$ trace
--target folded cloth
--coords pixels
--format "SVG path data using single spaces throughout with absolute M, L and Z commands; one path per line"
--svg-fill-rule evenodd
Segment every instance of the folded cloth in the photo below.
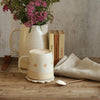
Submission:
M 57 66 L 61 66 L 59 65 L 65 64 L 63 63 L 67 60 L 67 56 L 65 56 L 55 65 Z
M 70 77 L 75 78 L 84 79 L 88 79 L 93 80 L 100 81 L 100 64 L 99 64 L 95 62 L 94 62 L 88 58 L 83 58 L 85 59 L 81 60 L 74 54 L 71 54 L 68 59 L 64 60 L 64 63 L 63 60 L 61 60 L 60 60 L 60 64 L 57 64 L 55 67 L 55 74 L 58 75 Z M 63 62 L 62 64 L 61 61 Z
M 76 66 L 79 72 L 80 72 L 79 75 L 80 75 L 79 78 L 83 78 L 93 80 L 100 81 L 100 64 L 97 63 L 93 61 L 86 57 L 87 58 L 85 58 L 80 62 L 78 66 Z M 77 76 L 77 78 L 78 78 L 78 77 Z
M 71 54 L 68 59 L 66 58 L 65 60 L 65 57 L 61 59 L 55 67 L 55 74 L 60 75 L 66 76 L 73 77 L 73 70 L 71 69 L 73 69 L 78 65 L 81 60 L 74 54 Z M 60 63 L 59 64 L 59 62 L 60 62 Z

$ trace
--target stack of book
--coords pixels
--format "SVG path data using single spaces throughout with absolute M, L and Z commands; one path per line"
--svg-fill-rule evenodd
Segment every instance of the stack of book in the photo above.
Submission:
M 56 65 L 60 59 L 64 56 L 64 43 L 65 39 L 64 32 L 59 30 L 55 31 L 54 30 L 50 30 L 49 33 L 49 49 L 52 51 L 54 59 L 54 65 Z

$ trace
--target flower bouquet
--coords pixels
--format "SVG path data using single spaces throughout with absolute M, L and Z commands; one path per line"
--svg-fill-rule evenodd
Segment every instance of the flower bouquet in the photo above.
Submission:
M 3 7 L 3 11 L 7 11 L 10 10 L 13 15 L 14 20 L 20 20 L 22 24 L 23 23 L 26 27 L 32 28 L 32 25 L 40 25 L 40 26 L 45 24 L 49 21 L 51 21 L 52 23 L 53 18 L 53 14 L 51 10 L 50 9 L 53 3 L 61 1 L 59 0 L 2 0 L 1 3 L 1 4 Z

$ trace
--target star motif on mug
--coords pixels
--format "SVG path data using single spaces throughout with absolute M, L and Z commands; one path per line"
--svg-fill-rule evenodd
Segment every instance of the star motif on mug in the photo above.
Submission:
M 37 67 L 37 64 L 34 64 L 34 67 Z
M 44 67 L 47 67 L 46 63 L 45 65 L 44 63 Z
M 53 62 L 50 63 L 53 64 Z

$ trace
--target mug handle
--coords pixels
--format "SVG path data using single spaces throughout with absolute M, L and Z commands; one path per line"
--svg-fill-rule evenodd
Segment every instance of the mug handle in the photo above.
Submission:
M 21 65 L 20 64 L 22 59 L 25 58 L 29 58 L 29 56 L 28 56 L 24 55 L 26 56 L 21 56 L 18 61 L 18 68 L 21 73 L 25 73 L 26 75 L 27 71 L 26 70 L 22 70 L 21 67 Z
M 11 50 L 18 53 L 19 51 L 13 48 L 12 45 L 11 41 L 13 33 L 17 31 L 20 31 L 20 29 L 14 29 L 10 34 L 9 40 L 9 44 L 10 50 Z

